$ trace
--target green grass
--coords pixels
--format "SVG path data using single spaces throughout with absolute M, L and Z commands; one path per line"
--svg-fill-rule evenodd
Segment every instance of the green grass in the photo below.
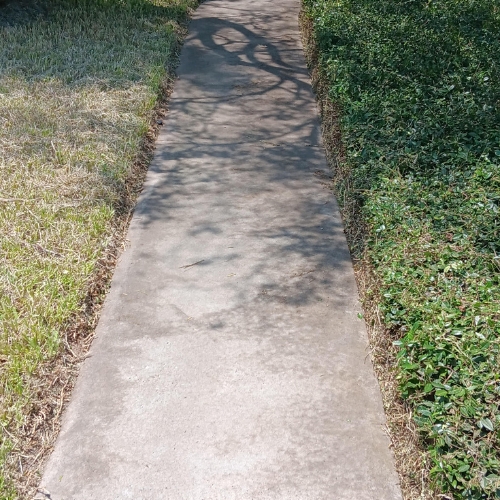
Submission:
M 24 444 L 19 439 L 34 397 L 33 379 L 37 378 L 40 366 L 54 358 L 60 351 L 65 328 L 69 320 L 81 310 L 90 280 L 99 259 L 112 238 L 115 209 L 132 166 L 139 153 L 168 70 L 176 59 L 182 25 L 198 2 L 194 0 L 53 0 L 21 4 L 14 2 L 0 7 L 0 395 L 0 423 L 2 431 L 0 447 L 0 499 L 19 498 L 13 471 Z
M 329 86 L 329 98 L 340 106 L 344 161 L 335 185 L 340 200 L 357 207 L 357 217 L 348 224 L 366 227 L 362 244 L 352 248 L 372 268 L 380 288 L 377 293 L 384 326 L 399 348 L 397 375 L 402 396 L 413 410 L 422 441 L 432 462 L 430 475 L 435 490 L 456 499 L 500 499 L 500 33 L 500 6 L 496 0 L 304 0 L 306 12 L 313 22 L 320 69 Z

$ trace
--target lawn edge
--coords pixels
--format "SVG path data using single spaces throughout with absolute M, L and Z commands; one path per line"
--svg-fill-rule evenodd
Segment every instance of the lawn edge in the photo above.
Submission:
M 167 74 L 161 86 L 155 106 L 150 113 L 149 126 L 114 206 L 115 213 L 111 223 L 110 240 L 97 262 L 95 269 L 87 282 L 85 298 L 78 313 L 73 315 L 61 332 L 61 349 L 55 358 L 41 365 L 29 382 L 35 396 L 30 402 L 24 426 L 19 434 L 10 434 L 13 446 L 6 461 L 5 471 L 10 475 L 10 479 L 19 499 L 31 500 L 37 493 L 43 469 L 52 451 L 60 430 L 62 419 L 78 377 L 81 364 L 88 356 L 105 298 L 110 288 L 113 275 L 120 256 L 127 246 L 127 232 L 156 148 L 156 140 L 169 109 L 169 103 L 176 79 L 176 69 L 179 63 L 181 51 L 193 13 L 191 9 L 188 18 L 176 28 L 176 42 L 172 59 L 165 61 Z
M 411 409 L 401 398 L 397 376 L 397 348 L 393 344 L 394 339 L 380 319 L 378 293 L 378 279 L 364 247 L 364 242 L 368 234 L 368 229 L 364 223 L 356 201 L 349 196 L 349 168 L 346 164 L 340 124 L 341 110 L 338 105 L 330 100 L 328 93 L 328 82 L 319 65 L 318 50 L 315 42 L 313 22 L 302 7 L 299 22 L 305 56 L 320 115 L 323 144 L 328 163 L 332 171 L 332 189 L 338 200 L 346 237 L 354 268 L 355 276 L 369 339 L 370 356 L 381 391 L 386 418 L 386 430 L 389 437 L 404 500 L 434 500 L 440 498 L 451 500 L 453 498 L 433 492 L 429 476 L 430 460 L 420 440 Z M 336 187 L 340 180 L 348 187 L 340 192 Z

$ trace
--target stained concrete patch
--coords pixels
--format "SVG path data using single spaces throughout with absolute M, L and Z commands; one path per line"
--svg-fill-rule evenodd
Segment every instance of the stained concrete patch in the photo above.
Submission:
M 401 496 L 386 435 L 380 392 L 368 358 L 366 330 L 357 315 L 360 310 L 353 271 L 337 206 L 328 186 L 329 173 L 321 143 L 317 112 L 302 52 L 297 22 L 299 0 L 208 0 L 200 6 L 190 28 L 169 113 L 145 187 L 130 228 L 130 244 L 116 270 L 89 358 L 84 364 L 55 449 L 41 482 L 54 500 L 162 499 L 185 500 L 273 499 L 400 500 Z

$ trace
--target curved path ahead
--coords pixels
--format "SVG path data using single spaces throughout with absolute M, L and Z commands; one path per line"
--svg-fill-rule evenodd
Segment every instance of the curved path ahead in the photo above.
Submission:
M 118 265 L 89 358 L 84 364 L 55 449 L 41 482 L 55 500 L 265 500 L 397 500 L 401 498 L 384 424 L 380 392 L 369 361 L 364 323 L 360 320 L 355 280 L 337 206 L 328 187 L 328 170 L 322 148 L 316 106 L 304 60 L 298 28 L 299 0 L 210 0 L 199 6 L 182 53 L 178 80 L 146 185 L 130 228 L 130 245 Z

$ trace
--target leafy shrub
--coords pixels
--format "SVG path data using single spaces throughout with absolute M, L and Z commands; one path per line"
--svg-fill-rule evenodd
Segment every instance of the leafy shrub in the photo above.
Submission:
M 500 219 L 498 211 L 500 202 L 500 7 L 495 0 L 303 0 L 313 22 L 320 67 L 330 86 L 330 96 L 342 109 L 341 128 L 348 175 L 338 179 L 339 198 L 355 199 L 367 229 L 365 244 L 366 254 L 381 281 L 380 304 L 387 330 L 393 334 L 400 349 L 398 372 L 402 396 L 413 406 L 423 442 L 428 448 L 433 462 L 431 474 L 437 488 L 460 499 L 500 499 Z

